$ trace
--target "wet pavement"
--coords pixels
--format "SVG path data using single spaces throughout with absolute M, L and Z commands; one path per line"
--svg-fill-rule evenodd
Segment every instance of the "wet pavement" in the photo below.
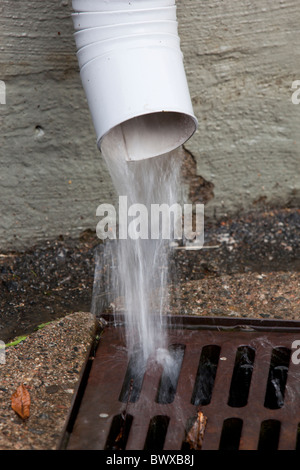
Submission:
M 60 238 L 56 240 L 41 243 L 23 252 L 0 253 L 0 339 L 7 341 L 16 336 L 32 332 L 38 325 L 64 316 L 76 311 L 90 311 L 94 272 L 94 252 L 93 247 L 99 243 L 93 232 L 87 231 L 77 240 L 65 239 Z

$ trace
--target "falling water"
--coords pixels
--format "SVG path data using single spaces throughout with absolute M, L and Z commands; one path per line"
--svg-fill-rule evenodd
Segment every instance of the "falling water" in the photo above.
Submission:
M 93 312 L 99 314 L 99 299 L 103 293 L 103 287 L 109 294 L 109 300 L 114 308 L 114 314 L 116 318 L 120 309 L 118 302 L 122 301 L 122 310 L 125 319 L 126 341 L 129 354 L 133 354 L 137 349 L 141 350 L 145 360 L 157 350 L 161 351 L 166 349 L 166 332 L 164 318 L 164 313 L 168 313 L 168 293 L 167 288 L 170 277 L 169 266 L 169 260 L 171 240 L 161 238 L 152 240 L 150 236 L 146 239 L 134 239 L 130 238 L 105 241 L 102 247 L 102 251 L 96 260 L 96 265 L 95 285 L 93 297 Z M 145 205 L 151 215 L 150 204 L 160 204 L 164 203 L 170 206 L 181 199 L 180 168 L 180 159 L 175 155 L 170 154 L 135 162 L 126 162 L 119 147 L 115 145 L 111 147 L 107 145 L 102 148 L 102 153 L 105 159 L 115 188 L 119 196 L 127 196 L 128 207 L 137 203 Z

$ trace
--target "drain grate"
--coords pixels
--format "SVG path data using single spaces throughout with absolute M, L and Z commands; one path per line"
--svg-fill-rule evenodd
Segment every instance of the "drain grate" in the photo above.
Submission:
M 244 450 L 289 450 L 299 448 L 300 398 L 300 366 L 292 361 L 292 342 L 300 338 L 300 330 L 297 322 L 259 321 L 212 319 L 197 319 L 193 318 L 176 319 L 177 324 L 169 332 L 169 349 L 176 362 L 171 374 L 167 367 L 144 363 L 138 354 L 128 360 L 123 340 L 123 327 L 105 326 L 92 366 L 82 400 L 66 445 L 66 449 L 104 450 L 148 450 L 155 451 L 188 449 L 185 439 L 186 433 L 199 409 L 207 418 L 202 449 L 213 450 L 239 449 Z

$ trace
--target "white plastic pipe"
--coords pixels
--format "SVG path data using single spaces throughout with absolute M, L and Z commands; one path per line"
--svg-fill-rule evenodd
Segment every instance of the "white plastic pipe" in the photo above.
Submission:
M 88 12 L 103 11 L 109 11 L 132 10 L 152 8 L 157 8 L 161 7 L 174 5 L 174 0 L 73 0 L 72 4 L 74 11 L 84 11 Z
M 81 48 L 77 51 L 77 55 L 79 66 L 82 72 L 84 66 L 91 61 L 95 59 L 98 60 L 102 60 L 104 55 L 104 64 L 108 61 L 107 54 L 109 54 L 113 59 L 123 53 L 127 55 L 131 49 L 137 49 L 136 44 L 138 40 L 138 49 L 153 48 L 170 48 L 179 49 L 179 39 L 177 35 L 165 33 L 141 34 L 137 35 L 121 36 L 104 40 L 89 44 Z M 102 65 L 104 69 L 106 65 Z M 93 66 L 97 67 L 94 63 Z
M 139 24 L 139 22 L 168 20 L 177 21 L 176 12 L 176 5 L 171 6 L 167 7 L 152 8 L 143 10 L 135 10 L 133 15 L 131 10 L 110 11 L 96 12 L 82 12 L 72 13 L 72 18 L 75 30 L 83 30 L 88 28 L 108 26 L 117 26 L 120 24 Z
M 132 35 L 136 34 L 155 33 L 165 33 L 177 35 L 177 21 L 150 21 L 148 22 L 140 22 L 133 25 L 129 24 L 119 24 L 85 29 L 75 32 L 74 36 L 78 52 L 80 48 L 90 45 L 99 41 L 103 41 L 109 39 L 114 39 L 118 35 L 120 37 L 127 36 L 128 33 Z
M 174 18 L 175 0 L 73 0 L 73 8 L 78 12 L 73 14 L 77 52 L 81 78 L 96 132 L 98 147 L 115 150 L 116 146 L 124 158 L 129 161 L 141 160 L 168 153 L 181 145 L 192 136 L 198 125 L 193 112 L 177 30 L 177 22 Z M 160 15 L 162 10 L 169 13 L 162 22 Z

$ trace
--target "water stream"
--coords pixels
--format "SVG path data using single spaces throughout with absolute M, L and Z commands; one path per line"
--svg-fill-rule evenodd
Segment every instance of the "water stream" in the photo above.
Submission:
M 160 360 L 166 347 L 166 331 L 164 319 L 164 314 L 168 312 L 168 292 L 167 288 L 170 278 L 169 261 L 172 239 L 172 231 L 169 239 L 163 239 L 160 232 L 158 239 L 151 238 L 149 219 L 148 238 L 133 239 L 129 235 L 126 239 L 107 240 L 103 243 L 101 255 L 96 258 L 96 269 L 92 308 L 94 313 L 99 314 L 99 301 L 105 289 L 109 295 L 110 305 L 114 308 L 115 319 L 121 311 L 125 318 L 126 342 L 129 355 L 136 354 L 137 349 L 142 355 L 145 360 L 159 349 Z M 106 162 L 116 191 L 118 196 L 127 196 L 127 207 L 137 204 L 143 204 L 147 209 L 148 216 L 151 216 L 151 204 L 166 204 L 171 205 L 181 200 L 180 167 L 180 161 L 176 156 L 169 154 L 136 162 L 126 162 L 118 145 L 107 145 L 102 148 L 102 153 Z M 97 270 L 102 273 L 97 279 Z M 135 226 L 137 231 L 142 227 Z

